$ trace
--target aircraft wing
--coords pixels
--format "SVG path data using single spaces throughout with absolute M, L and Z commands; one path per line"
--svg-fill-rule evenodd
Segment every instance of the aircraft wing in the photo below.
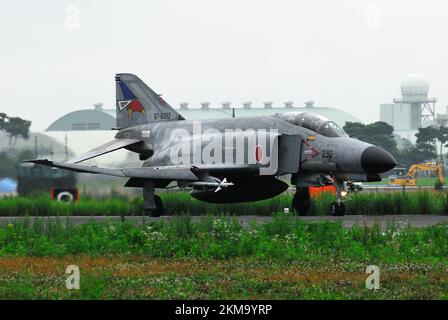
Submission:
M 247 165 L 230 164 L 230 165 L 223 164 L 205 165 L 182 165 L 160 166 L 156 166 L 129 168 L 107 168 L 95 166 L 80 165 L 72 163 L 51 161 L 46 159 L 38 159 L 23 161 L 26 162 L 63 169 L 76 172 L 83 173 L 101 174 L 122 177 L 148 179 L 175 180 L 181 180 L 196 181 L 201 180 L 201 174 L 208 172 L 222 172 L 220 173 L 247 171 L 254 169 Z
M 101 174 L 122 177 L 150 179 L 181 180 L 199 180 L 198 176 L 193 171 L 195 167 L 190 165 L 168 166 L 138 167 L 134 168 L 107 168 L 74 164 L 63 162 L 50 161 L 46 159 L 39 159 L 35 160 L 28 160 L 23 162 L 33 163 L 46 166 L 58 168 L 81 173 Z
M 140 142 L 143 140 L 135 139 L 115 139 L 85 153 L 67 161 L 67 163 L 73 164 L 81 162 L 113 151 L 132 145 Z

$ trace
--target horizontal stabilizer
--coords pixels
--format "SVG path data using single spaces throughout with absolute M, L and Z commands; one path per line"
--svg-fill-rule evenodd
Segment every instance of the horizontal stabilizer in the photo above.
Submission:
M 35 160 L 27 160 L 23 162 L 38 164 L 46 166 L 51 167 L 63 169 L 76 172 L 83 173 L 102 174 L 120 177 L 126 177 L 120 169 L 113 169 L 103 168 L 95 166 L 89 166 L 73 164 L 61 162 L 52 161 L 45 159 L 39 159 Z
M 72 164 L 78 163 L 98 156 L 117 150 L 140 142 L 143 140 L 133 139 L 115 139 L 85 153 L 67 161 L 67 163 Z

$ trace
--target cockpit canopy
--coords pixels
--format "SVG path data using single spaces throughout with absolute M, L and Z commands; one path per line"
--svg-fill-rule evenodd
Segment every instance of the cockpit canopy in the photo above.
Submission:
M 292 124 L 306 128 L 326 137 L 347 137 L 346 133 L 337 124 L 322 116 L 316 114 L 304 112 L 301 113 L 297 112 L 287 112 L 278 114 L 277 117 Z

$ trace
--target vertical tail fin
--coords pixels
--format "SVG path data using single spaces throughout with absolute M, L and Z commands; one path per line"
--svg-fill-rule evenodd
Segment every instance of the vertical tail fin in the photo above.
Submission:
M 147 123 L 155 121 L 185 120 L 182 116 L 139 78 L 132 74 L 123 73 L 116 75 L 115 79 L 116 83 L 116 108 L 117 128 L 123 128 Z

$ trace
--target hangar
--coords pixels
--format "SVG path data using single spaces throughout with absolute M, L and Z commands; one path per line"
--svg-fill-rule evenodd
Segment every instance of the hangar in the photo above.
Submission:
M 230 117 L 261 116 L 274 115 L 272 114 L 292 111 L 303 112 L 312 112 L 328 118 L 342 126 L 347 122 L 360 122 L 360 120 L 352 115 L 339 109 L 327 107 L 316 107 L 312 101 L 307 102 L 304 107 L 294 107 L 293 102 L 288 101 L 282 106 L 273 106 L 273 102 L 265 102 L 262 107 L 252 107 L 252 102 L 245 102 L 242 107 L 232 108 L 230 103 L 225 102 L 219 107 L 210 107 L 210 103 L 206 102 L 201 103 L 200 108 L 190 108 L 187 103 L 180 103 L 179 113 L 187 119 L 192 120 L 217 119 Z M 46 131 L 81 131 L 104 130 L 109 130 L 115 126 L 115 108 L 104 109 L 101 103 L 94 104 L 94 109 L 84 109 L 71 112 L 61 117 L 50 124 Z

